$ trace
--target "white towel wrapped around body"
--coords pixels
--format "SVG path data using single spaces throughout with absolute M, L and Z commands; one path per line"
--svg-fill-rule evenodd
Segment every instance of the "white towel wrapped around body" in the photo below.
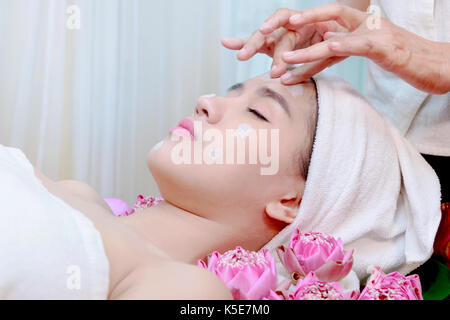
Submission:
M 107 299 L 109 287 L 109 265 L 100 234 L 88 218 L 49 192 L 35 175 L 33 167 L 24 154 L 18 149 L 7 147 L 0 144 L 0 299 Z
M 370 105 L 365 98 L 348 83 L 338 78 L 320 75 L 315 79 L 318 95 L 318 120 L 314 145 L 305 190 L 295 222 L 285 228 L 264 247 L 274 252 L 279 245 L 288 245 L 293 229 L 298 228 L 303 232 L 312 231 L 323 232 L 341 238 L 346 249 L 354 249 L 354 262 L 353 269 L 360 280 L 365 280 L 368 275 L 368 268 L 373 265 L 378 265 L 386 272 L 396 271 L 407 274 L 425 262 L 432 255 L 434 238 L 441 218 L 440 205 L 440 183 L 434 171 L 423 158 L 399 132 Z

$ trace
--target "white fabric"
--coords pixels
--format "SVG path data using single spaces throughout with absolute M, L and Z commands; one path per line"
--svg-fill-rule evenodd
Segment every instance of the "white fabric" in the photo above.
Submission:
M 342 239 L 346 249 L 354 249 L 354 270 L 361 281 L 368 276 L 367 268 L 373 265 L 378 265 L 386 272 L 396 271 L 407 274 L 427 260 L 432 255 L 434 238 L 441 218 L 440 205 L 440 186 L 436 174 L 423 158 L 398 131 L 375 110 L 368 103 L 351 85 L 341 79 L 322 75 L 317 78 L 319 112 L 316 136 L 305 190 L 295 222 L 285 228 L 264 247 L 272 251 L 282 244 L 287 246 L 293 231 L 297 227 L 303 232 L 311 231 L 324 232 Z
M 109 266 L 100 234 L 89 219 L 49 192 L 36 177 L 32 166 L 20 149 L 6 147 L 0 144 L 0 299 L 106 299 L 109 287 Z
M 389 117 L 402 134 L 422 153 L 440 156 L 450 156 L 450 93 L 442 95 L 431 95 L 416 89 L 401 79 L 382 69 L 373 62 L 369 62 L 368 82 L 366 86 L 368 98 L 375 108 Z M 395 24 L 429 40 L 443 42 L 450 42 L 450 0 L 372 0 L 371 4 L 379 8 L 381 16 L 391 21 Z

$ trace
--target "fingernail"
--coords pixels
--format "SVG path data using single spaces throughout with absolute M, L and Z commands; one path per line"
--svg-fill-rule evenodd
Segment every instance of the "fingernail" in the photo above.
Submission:
M 302 14 L 299 13 L 299 14 L 294 15 L 289 19 L 290 23 L 294 24 L 298 24 L 298 23 L 302 22 L 303 18 Z
M 271 29 L 271 24 L 269 22 L 265 22 L 265 24 L 264 22 L 262 26 L 261 24 L 260 30 L 265 31 Z

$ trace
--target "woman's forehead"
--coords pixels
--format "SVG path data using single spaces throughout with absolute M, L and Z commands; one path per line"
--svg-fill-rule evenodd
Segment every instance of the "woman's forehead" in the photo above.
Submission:
M 311 80 L 306 81 L 302 83 L 294 85 L 289 85 L 289 86 L 282 84 L 280 78 L 276 78 L 274 79 L 270 77 L 270 73 L 268 72 L 254 78 L 255 80 L 259 82 L 263 82 L 268 84 L 273 83 L 275 83 L 281 86 L 287 90 L 293 97 L 298 97 L 303 95 L 304 93 L 304 85 L 311 82 Z

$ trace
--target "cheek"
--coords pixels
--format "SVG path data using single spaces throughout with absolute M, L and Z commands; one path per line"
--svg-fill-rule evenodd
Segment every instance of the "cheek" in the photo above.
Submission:
M 213 160 L 217 157 L 222 159 L 222 164 L 206 164 L 204 160 L 199 164 L 176 164 L 173 160 L 175 147 L 177 143 L 167 138 L 152 148 L 147 157 L 147 164 L 163 197 L 169 201 L 189 211 L 198 212 L 206 212 L 212 208 L 232 208 L 241 207 L 261 209 L 267 198 L 275 193 L 279 184 L 280 172 L 273 175 L 263 175 L 261 168 L 267 168 L 270 164 L 261 165 L 258 158 L 258 164 L 249 164 L 249 149 L 246 149 L 245 163 L 237 164 L 237 143 L 235 143 L 234 159 L 233 163 L 228 163 L 226 157 L 226 141 L 215 146 L 204 141 L 202 150 L 204 159 L 208 158 Z M 246 123 L 241 123 L 235 126 L 237 129 L 235 142 L 240 139 L 248 145 L 248 138 L 253 127 Z M 269 140 L 269 148 L 262 153 L 270 152 L 271 144 Z M 193 160 L 194 145 L 192 143 L 191 154 Z M 280 151 L 285 149 L 280 145 Z M 271 158 L 272 163 L 277 159 Z
M 293 140 L 293 137 L 288 137 L 285 139 L 280 139 L 280 176 L 298 176 L 300 164 L 299 152 L 304 145 L 300 143 L 297 138 Z
M 147 154 L 147 165 L 155 180 L 161 192 L 171 193 L 200 202 L 204 202 L 208 199 L 217 205 L 218 201 L 222 204 L 229 201 L 232 202 L 257 196 L 259 192 L 257 187 L 261 185 L 261 181 L 260 166 L 246 163 L 237 165 L 235 160 L 233 164 L 226 163 L 226 152 L 225 148 L 214 147 L 210 148 L 205 144 L 203 150 L 206 158 L 211 159 L 215 157 L 219 157 L 223 159 L 223 164 L 206 164 L 204 160 L 201 164 L 176 164 L 173 160 L 173 151 L 174 143 L 169 140 L 158 144 Z M 169 199 L 170 195 L 162 195 Z

